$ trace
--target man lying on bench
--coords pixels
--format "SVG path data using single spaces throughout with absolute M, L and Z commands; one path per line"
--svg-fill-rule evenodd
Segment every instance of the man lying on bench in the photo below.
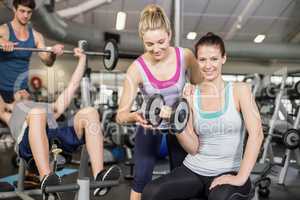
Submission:
M 74 95 L 80 84 L 80 81 L 85 71 L 86 57 L 78 47 L 74 51 L 75 56 L 79 58 L 78 64 L 67 86 L 54 103 L 41 103 L 30 101 L 30 94 L 25 90 L 17 91 L 14 96 L 14 102 L 10 104 L 6 104 L 0 95 L 0 119 L 8 125 L 16 142 L 17 152 L 21 158 L 28 162 L 33 156 L 40 176 L 42 190 L 47 186 L 61 184 L 61 179 L 55 173 L 51 172 L 49 161 L 49 142 L 54 138 L 58 138 L 61 142 L 60 148 L 64 151 L 71 153 L 75 151 L 80 145 L 86 144 L 87 149 L 90 159 L 93 175 L 96 181 L 113 180 L 119 179 L 120 175 L 120 167 L 114 166 L 104 171 L 103 162 L 103 137 L 100 126 L 99 115 L 96 109 L 89 107 L 81 109 L 75 114 L 71 125 L 64 127 L 58 127 L 56 120 L 66 109 L 69 105 Z M 98 188 L 94 191 L 94 195 L 104 195 L 109 188 Z

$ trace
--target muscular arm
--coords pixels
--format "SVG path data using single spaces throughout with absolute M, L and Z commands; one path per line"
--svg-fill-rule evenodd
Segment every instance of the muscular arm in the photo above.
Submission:
M 2 44 L 2 42 L 7 42 L 9 39 L 9 33 L 8 28 L 6 24 L 4 24 L 0 26 L 0 44 Z
M 8 112 L 9 108 L 6 106 L 9 105 L 5 103 L 1 96 L 0 97 L 0 120 L 7 124 L 8 124 L 9 120 L 10 120 L 11 114 L 12 113 Z
M 245 150 L 244 155 L 238 175 L 241 178 L 242 182 L 246 182 L 257 160 L 257 159 L 263 139 L 263 132 L 262 128 L 260 115 L 254 98 L 251 92 L 250 85 L 243 83 L 236 83 L 235 90 L 238 95 L 240 108 L 244 119 L 245 124 L 248 134 L 248 138 Z
M 55 102 L 53 106 L 54 106 L 54 110 L 55 118 L 58 118 L 66 109 L 70 104 L 73 97 L 74 97 L 75 93 L 79 87 L 82 76 L 84 75 L 86 62 L 86 56 L 84 55 L 82 56 L 81 56 L 79 60 L 76 68 L 72 75 L 71 79 L 68 84 L 68 85 L 65 89 L 59 96 L 57 100 Z
M 198 67 L 198 63 L 192 51 L 188 49 L 184 49 L 184 55 L 187 68 L 191 84 L 199 84 L 201 82 L 202 78 L 199 66 Z
M 188 94 L 184 94 L 184 98 L 186 98 L 189 104 L 190 110 L 190 115 L 189 120 L 185 129 L 182 133 L 176 135 L 177 138 L 182 147 L 184 148 L 186 152 L 192 155 L 194 155 L 198 153 L 199 145 L 199 140 L 197 135 L 195 132 L 193 124 L 194 119 L 193 114 L 194 113 L 193 108 L 193 95 Z M 184 86 L 187 87 L 192 87 L 189 85 Z M 189 88 L 184 88 L 187 89 L 189 90 Z
M 48 66 L 52 66 L 54 63 L 56 59 L 56 55 L 52 53 L 40 52 L 38 54 L 41 60 L 44 64 Z M 46 47 L 45 43 L 44 38 L 39 32 L 35 31 L 34 32 L 34 36 L 35 40 L 36 48 L 44 48 Z
M 135 112 L 130 112 L 133 102 L 137 93 L 138 85 L 142 82 L 136 65 L 133 63 L 128 69 L 126 75 L 123 85 L 123 89 L 117 113 L 116 121 L 121 124 L 123 123 L 127 123 L 136 122 L 136 117 L 137 113 Z

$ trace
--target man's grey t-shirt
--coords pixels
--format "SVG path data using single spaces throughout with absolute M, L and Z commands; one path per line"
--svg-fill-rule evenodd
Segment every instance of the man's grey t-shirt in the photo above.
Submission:
M 26 100 L 27 101 L 21 101 L 16 103 L 12 111 L 12 114 L 10 119 L 8 125 L 13 136 L 17 143 L 18 144 L 21 142 L 24 134 L 24 132 L 28 125 L 27 124 L 26 120 L 27 116 L 31 109 L 36 108 L 42 108 L 46 110 L 47 114 L 47 124 L 49 128 L 53 129 L 58 127 L 57 123 L 54 116 L 53 109 L 52 105 L 48 103 L 43 103 L 30 101 Z

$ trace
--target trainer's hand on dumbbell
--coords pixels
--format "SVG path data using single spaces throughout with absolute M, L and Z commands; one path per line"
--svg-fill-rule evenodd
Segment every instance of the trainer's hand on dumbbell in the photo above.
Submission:
M 134 113 L 134 118 L 136 122 L 136 124 L 141 126 L 145 128 L 153 128 L 148 122 L 148 121 L 144 119 L 141 113 L 137 112 Z
M 189 83 L 186 83 L 183 90 L 183 95 L 184 97 L 191 96 L 194 94 L 195 87 L 196 86 Z
M 57 44 L 53 46 L 52 46 L 51 50 L 52 48 L 52 53 L 59 56 L 63 54 L 64 49 L 64 45 L 60 44 Z
M 18 45 L 18 42 L 12 42 L 7 40 L 3 40 L 0 44 L 2 47 L 4 52 L 11 52 L 15 49 L 13 48 Z

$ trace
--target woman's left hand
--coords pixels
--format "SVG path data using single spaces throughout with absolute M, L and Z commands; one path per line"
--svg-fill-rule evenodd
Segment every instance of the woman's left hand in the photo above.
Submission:
M 223 175 L 219 177 L 215 178 L 211 184 L 209 189 L 211 190 L 212 189 L 216 186 L 226 184 L 237 186 L 241 186 L 245 183 L 239 176 L 235 175 L 225 174 L 227 175 Z

